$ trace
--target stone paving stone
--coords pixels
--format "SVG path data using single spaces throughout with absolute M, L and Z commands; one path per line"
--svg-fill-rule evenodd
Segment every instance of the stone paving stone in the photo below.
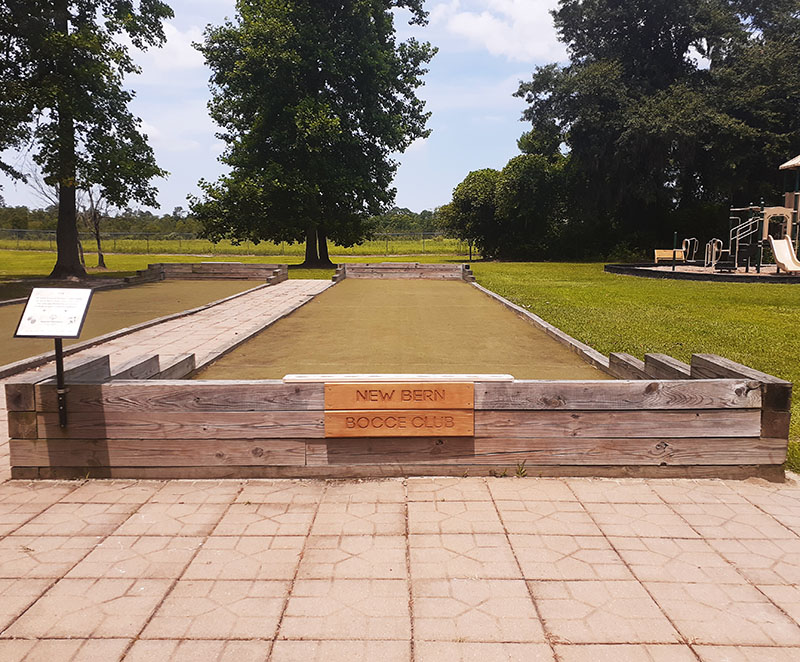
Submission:
M 150 499 L 151 503 L 206 504 L 227 504 L 233 501 L 242 487 L 242 483 L 238 481 L 215 481 L 173 480 L 161 485 L 160 489 Z
M 521 579 L 522 576 L 509 544 L 504 534 L 411 534 L 409 538 L 411 574 L 414 579 L 433 578 Z
M 313 504 L 293 503 L 280 503 L 233 503 L 212 533 L 216 536 L 270 536 L 277 535 L 286 536 L 307 535 L 314 517 L 317 505 Z
M 541 535 L 533 534 L 512 534 L 509 539 L 521 567 L 525 579 L 536 580 L 585 580 L 590 579 L 605 580 L 634 579 L 620 557 L 605 538 L 595 536 Z
M 179 580 L 140 636 L 144 639 L 215 639 L 258 638 L 271 639 L 275 634 L 289 584 L 284 581 L 226 581 Z
M 207 538 L 201 549 L 184 573 L 183 579 L 232 580 L 289 580 L 294 577 L 305 540 L 303 536 L 212 536 Z
M 646 582 L 645 586 L 683 635 L 690 641 L 701 644 L 791 646 L 800 645 L 800 628 L 774 606 L 755 588 L 749 585 L 711 584 L 687 584 Z
M 652 481 L 650 485 L 654 492 L 667 503 L 747 503 L 747 499 L 741 494 L 721 480 L 705 480 L 701 481 L 687 480 L 677 480 L 673 481 Z
M 408 503 L 408 523 L 410 533 L 423 534 L 450 533 L 503 533 L 503 528 L 494 505 L 489 501 L 420 501 Z
M 487 478 L 486 482 L 492 496 L 496 500 L 527 501 L 576 501 L 577 497 L 563 480 L 541 478 L 532 479 L 524 478 Z
M 713 539 L 729 538 L 740 539 L 792 539 L 798 537 L 795 533 L 751 504 L 675 504 L 671 506 L 704 538 Z
M 414 634 L 417 639 L 430 641 L 485 642 L 545 642 L 544 633 L 525 582 L 521 580 L 433 579 L 413 580 L 412 587 L 414 602 Z
M 4 629 L 30 605 L 42 595 L 53 582 L 48 579 L 38 579 L 17 578 L 13 579 L 0 579 L 0 635 L 5 635 Z
M 549 645 L 540 643 L 508 643 L 486 642 L 452 642 L 418 641 L 415 646 L 415 661 L 420 662 L 499 662 L 553 662 L 555 658 Z
M 329 482 L 324 494 L 321 499 L 322 502 L 367 503 L 404 503 L 406 499 L 405 494 L 405 486 L 402 479 L 387 479 L 378 481 L 374 480 L 342 481 Z
M 130 643 L 130 639 L 59 639 L 27 640 L 19 639 L 17 640 L 0 640 L 0 660 L 7 662 L 112 662 L 121 660 L 125 650 Z
M 673 645 L 613 644 L 563 645 L 559 644 L 554 647 L 561 662 L 696 662 L 696 658 L 689 646 Z
M 71 503 L 55 503 L 16 531 L 16 535 L 29 536 L 105 536 L 113 532 L 122 522 L 126 520 L 137 507 L 135 504 Z
M 601 536 L 602 532 L 593 521 L 581 503 L 564 501 L 555 502 L 543 501 L 534 502 L 522 501 L 496 501 L 496 505 L 506 529 L 511 534 L 572 535 L 583 536 Z
M 358 579 L 407 579 L 406 564 L 406 542 L 404 536 L 374 536 L 370 535 L 356 536 L 318 536 L 310 535 L 308 540 L 297 576 L 304 579 L 347 578 Z
M 698 534 L 683 520 L 665 504 L 605 503 L 585 503 L 585 507 L 604 534 L 611 536 L 627 537 L 697 538 Z
M 256 504 L 265 503 L 318 504 L 326 490 L 326 484 L 320 481 L 282 480 L 250 480 L 245 485 L 236 499 L 236 503 L 251 503 Z
M 141 506 L 137 512 L 133 514 L 115 531 L 115 535 L 130 536 L 201 536 L 208 535 L 214 528 L 227 508 L 226 504 L 203 504 L 187 503 L 183 504 L 148 503 Z
M 77 484 L 70 483 L 43 481 L 39 482 L 17 481 L 10 481 L 0 485 L 0 503 L 28 503 L 33 502 L 51 505 L 76 489 Z
M 636 503 L 640 504 L 651 503 L 655 504 L 663 502 L 650 486 L 650 482 L 643 479 L 626 479 L 580 478 L 569 478 L 564 480 L 581 502 L 585 503 Z
M 178 578 L 202 543 L 203 538 L 195 537 L 144 536 L 139 537 L 119 536 L 115 535 L 107 538 L 65 576 L 72 578 L 128 577 L 139 578 Z
M 415 477 L 407 479 L 407 490 L 409 502 L 418 501 L 486 501 L 491 497 L 486 485 L 481 478 L 468 481 L 453 477 L 437 477 L 433 478 Z
M 558 641 L 564 643 L 674 643 L 682 641 L 680 637 L 641 585 L 634 581 L 561 581 L 555 582 L 529 582 L 547 630 Z
M 166 580 L 132 579 L 62 579 L 40 598 L 6 630 L 5 636 L 28 638 L 119 638 L 135 636 L 169 589 L 170 581 Z
M 410 624 L 408 586 L 406 580 L 360 579 L 302 579 L 295 582 L 280 628 L 279 639 L 337 640 L 342 639 L 389 640 L 408 640 L 410 636 Z
M 760 585 L 757 587 L 796 623 L 800 624 L 800 587 L 796 586 Z
M 21 503 L 10 502 L 6 503 L 0 503 L 0 536 L 6 535 L 17 530 L 24 524 L 38 515 L 48 508 L 48 504 L 41 502 L 23 502 Z
M 269 662 L 296 662 L 300 660 L 305 662 L 407 662 L 411 659 L 409 641 L 375 641 L 353 640 L 326 641 L 312 640 L 279 640 L 274 643 Z
M 751 647 L 739 646 L 694 646 L 702 662 L 796 662 L 800 657 L 800 648 Z
M 778 540 L 749 539 L 739 540 L 712 540 L 707 542 L 750 581 L 757 584 L 800 584 L 800 539 Z
M 403 503 L 387 503 L 321 502 L 311 531 L 311 535 L 403 535 L 405 531 L 405 509 Z
M 624 538 L 610 537 L 610 542 L 629 566 L 639 581 L 736 584 L 746 583 L 745 578 L 738 572 L 704 540 L 695 539 L 643 538 Z
M 103 538 L 96 536 L 76 536 L 72 537 L 52 536 L 33 537 L 13 535 L 0 539 L 0 577 L 5 578 L 25 577 L 32 578 L 60 578 L 91 551 Z
M 271 645 L 270 641 L 174 640 L 137 640 L 125 658 L 125 662 L 156 662 L 160 661 L 181 662 L 263 662 L 266 658 Z
M 164 484 L 163 482 L 129 480 L 125 481 L 113 480 L 86 481 L 76 489 L 62 497 L 60 501 L 64 503 L 72 502 L 79 503 L 115 503 L 142 504 L 148 501 Z

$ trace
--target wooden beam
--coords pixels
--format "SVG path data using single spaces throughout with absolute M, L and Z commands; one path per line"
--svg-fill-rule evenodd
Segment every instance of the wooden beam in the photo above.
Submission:
M 112 373 L 110 379 L 147 379 L 158 373 L 160 369 L 159 364 L 159 357 L 157 354 L 149 356 L 136 358 L 117 368 Z
M 60 428 L 57 414 L 45 413 L 37 416 L 40 437 L 48 439 L 248 439 L 275 438 L 322 438 L 324 433 L 322 412 L 294 412 L 288 411 L 227 413 L 215 412 L 192 413 L 184 412 L 179 415 L 172 413 L 134 411 L 123 413 L 102 412 L 96 413 L 77 413 L 70 410 L 67 428 Z
M 761 407 L 761 394 L 758 382 L 740 380 L 662 380 L 558 381 L 518 380 L 508 383 L 475 383 L 475 409 L 483 410 L 599 410 L 678 409 L 714 409 L 757 408 Z
M 36 413 L 32 411 L 8 411 L 8 434 L 9 438 L 26 439 L 36 439 L 38 436 Z
M 691 375 L 690 366 L 687 364 L 666 354 L 647 353 L 644 359 L 644 367 L 645 371 L 650 377 L 658 379 L 689 379 Z
M 195 371 L 196 364 L 194 352 L 175 357 L 170 361 L 157 373 L 152 376 L 152 379 L 165 380 L 174 380 L 183 379 Z
M 137 412 L 181 414 L 206 412 L 215 413 L 286 411 L 321 411 L 323 407 L 323 385 L 319 383 L 307 383 L 285 384 L 278 380 L 256 381 L 197 380 L 189 382 L 181 380 L 164 381 L 160 380 L 142 381 L 117 381 L 94 385 L 77 385 L 70 387 L 69 400 L 70 411 L 78 413 L 128 413 L 134 416 Z M 50 385 L 36 386 L 36 396 L 41 412 L 54 413 L 58 411 L 55 387 Z
M 162 467 L 248 465 L 299 466 L 305 464 L 305 441 L 288 439 L 233 439 L 221 440 L 199 439 L 182 440 L 168 439 L 163 440 L 117 439 L 89 440 L 84 439 L 64 440 L 45 440 L 13 439 L 10 443 L 11 464 L 15 466 L 51 466 L 78 467 L 123 466 Z
M 649 379 L 650 377 L 645 370 L 644 362 L 629 354 L 623 353 L 611 353 L 609 356 L 609 372 L 611 375 L 621 379 Z
M 571 438 L 579 437 L 596 438 L 643 438 L 758 437 L 761 429 L 761 412 L 757 409 L 727 409 L 723 410 L 658 410 L 610 411 L 475 411 L 475 436 L 494 438 L 524 438 L 528 437 Z

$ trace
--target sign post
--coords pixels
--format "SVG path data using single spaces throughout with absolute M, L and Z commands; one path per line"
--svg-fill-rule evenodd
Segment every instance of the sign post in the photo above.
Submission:
M 68 391 L 65 384 L 63 353 L 63 338 L 74 339 L 79 337 L 84 323 L 92 293 L 92 289 L 74 288 L 34 288 L 29 297 L 13 337 L 24 338 L 54 338 L 55 353 L 59 423 L 63 429 L 67 424 L 66 395 Z

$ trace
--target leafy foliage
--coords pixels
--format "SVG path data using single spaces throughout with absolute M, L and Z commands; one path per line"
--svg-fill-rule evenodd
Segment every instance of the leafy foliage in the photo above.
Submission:
M 125 35 L 137 49 L 161 44 L 164 40 L 162 21 L 172 16 L 170 8 L 159 0 L 139 0 L 137 8 L 131 0 L 7 0 L 0 5 L 0 71 L 0 149 L 21 149 L 37 145 L 33 158 L 44 174 L 46 183 L 59 188 L 59 258 L 53 275 L 81 275 L 83 270 L 78 261 L 75 222 L 75 188 L 99 185 L 109 203 L 123 206 L 133 199 L 154 206 L 156 189 L 149 184 L 152 178 L 166 174 L 155 163 L 153 153 L 139 129 L 141 122 L 127 110 L 134 93 L 122 88 L 123 75 L 139 71 L 118 36 Z M 0 169 L 12 177 L 22 178 L 24 174 L 8 161 L 0 161 Z
M 425 104 L 414 94 L 436 49 L 412 39 L 396 44 L 392 8 L 405 7 L 411 11 L 414 23 L 426 22 L 421 0 L 347 0 L 336 3 L 238 0 L 236 21 L 206 30 L 204 43 L 198 45 L 212 71 L 210 112 L 227 147 L 221 159 L 231 170 L 215 182 L 201 181 L 202 199 L 192 198 L 191 205 L 210 239 L 298 241 L 306 237 L 309 262 L 319 260 L 315 245 L 328 237 L 343 246 L 351 246 L 367 235 L 369 216 L 384 213 L 395 197 L 391 184 L 397 165 L 390 154 L 403 151 L 414 139 L 427 136 Z
M 555 141 L 571 156 L 565 172 L 569 192 L 570 233 L 586 238 L 586 244 L 606 250 L 621 240 L 641 247 L 668 240 L 673 230 L 697 236 L 718 234 L 727 221 L 727 207 L 776 197 L 781 192 L 777 165 L 800 151 L 800 81 L 796 75 L 800 62 L 800 0 L 778 0 L 768 3 L 746 0 L 561 0 L 553 14 L 560 39 L 567 45 L 570 60 L 567 66 L 552 64 L 536 68 L 531 80 L 520 85 L 517 94 L 530 104 L 522 117 L 532 123 L 532 131 L 519 141 L 523 151 L 550 152 Z

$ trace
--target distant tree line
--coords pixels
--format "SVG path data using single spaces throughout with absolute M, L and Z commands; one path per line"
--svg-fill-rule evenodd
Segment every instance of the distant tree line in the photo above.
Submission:
M 449 227 L 458 235 L 477 244 L 485 257 L 507 259 L 572 259 L 614 257 L 672 245 L 673 232 L 702 239 L 727 235 L 728 208 L 762 201 L 779 204 L 784 187 L 777 167 L 800 151 L 800 0 L 627 0 L 562 0 L 552 13 L 560 40 L 566 45 L 570 62 L 536 67 L 531 80 L 521 83 L 515 95 L 528 102 L 522 118 L 532 126 L 517 142 L 521 152 L 500 171 L 488 169 L 472 172 L 454 189 L 452 201 L 441 211 Z

